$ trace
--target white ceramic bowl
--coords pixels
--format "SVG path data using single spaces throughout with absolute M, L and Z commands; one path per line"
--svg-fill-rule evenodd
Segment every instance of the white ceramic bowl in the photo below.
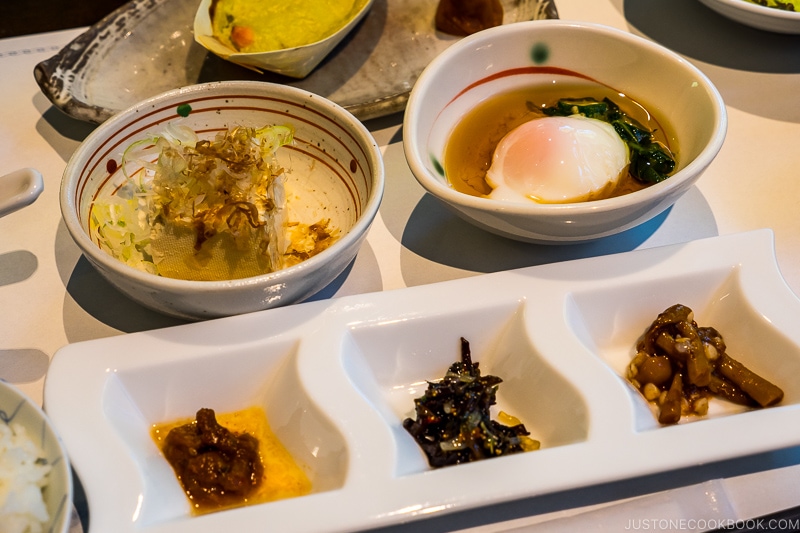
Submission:
M 365 126 L 340 106 L 322 97 L 293 87 L 259 82 L 214 82 L 171 91 L 144 101 L 114 116 L 91 133 L 71 157 L 65 169 L 60 193 L 62 214 L 70 234 L 88 259 L 114 286 L 142 305 L 172 316 L 195 319 L 233 315 L 295 303 L 313 295 L 334 280 L 355 257 L 378 210 L 384 187 L 384 167 L 379 147 Z M 89 235 L 89 220 L 94 199 L 113 194 L 124 178 L 117 167 L 123 151 L 133 143 L 161 131 L 167 123 L 184 124 L 207 136 L 237 125 L 259 127 L 269 124 L 292 124 L 295 129 L 295 145 L 279 148 L 278 159 L 287 172 L 288 184 L 300 199 L 291 205 L 302 221 L 304 216 L 330 219 L 331 226 L 340 229 L 340 238 L 326 250 L 294 266 L 256 277 L 225 281 L 188 281 L 157 276 L 126 265 L 99 248 Z
M 209 10 L 213 0 L 201 0 L 194 21 L 194 33 L 196 41 L 210 51 L 222 58 L 245 67 L 269 71 L 296 78 L 304 78 L 328 55 L 361 20 L 367 13 L 375 0 L 362 0 L 363 4 L 347 23 L 331 35 L 321 40 L 305 45 L 265 52 L 251 53 L 241 53 L 223 43 L 214 36 Z
M 778 33 L 795 34 L 800 34 L 800 12 L 787 11 L 751 3 L 744 0 L 699 0 L 706 6 L 720 14 L 732 20 L 755 28 Z
M 558 20 L 515 23 L 482 31 L 454 44 L 430 63 L 422 73 L 411 92 L 404 119 L 403 138 L 406 157 L 413 174 L 424 188 L 466 220 L 489 231 L 521 241 L 547 243 L 565 243 L 585 241 L 615 234 L 645 222 L 668 208 L 693 185 L 717 154 L 723 143 L 727 127 L 727 115 L 721 96 L 706 76 L 682 57 L 650 41 L 616 29 L 599 25 Z M 677 171 L 667 179 L 637 192 L 618 197 L 588 202 L 560 204 L 511 203 L 461 193 L 452 188 L 445 177 L 442 164 L 445 145 L 453 127 L 468 110 L 490 95 L 517 88 L 552 82 L 554 75 L 546 71 L 554 67 L 570 70 L 592 78 L 642 103 L 670 127 L 677 142 Z
M 0 380 L 0 424 L 8 425 L 15 431 L 18 425 L 23 428 L 27 437 L 44 453 L 42 458 L 51 468 L 47 476 L 47 484 L 41 493 L 49 518 L 42 531 L 54 533 L 65 533 L 69 530 L 72 511 L 73 487 L 70 462 L 62 442 L 51 422 L 42 409 L 20 390 L 7 382 Z

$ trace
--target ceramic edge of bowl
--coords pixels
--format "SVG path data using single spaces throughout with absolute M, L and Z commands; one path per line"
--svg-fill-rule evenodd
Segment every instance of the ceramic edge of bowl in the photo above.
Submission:
M 734 21 L 765 31 L 788 34 L 800 34 L 800 12 L 795 12 L 764 6 L 743 0 L 700 0 L 704 5 L 719 14 Z
M 489 29 L 466 37 L 440 54 L 424 69 L 411 91 L 404 115 L 403 142 L 407 161 L 419 183 L 431 193 L 461 206 L 495 212 L 515 212 L 521 215 L 530 210 L 531 205 L 521 204 L 516 205 L 497 200 L 474 197 L 461 193 L 434 179 L 419 179 L 419 175 L 427 177 L 428 173 L 424 166 L 424 154 L 420 154 L 415 144 L 411 142 L 411 132 L 417 128 L 416 118 L 412 112 L 421 98 L 421 93 L 435 69 L 446 61 L 460 49 L 491 38 L 497 33 L 509 31 L 509 25 Z M 558 19 L 519 22 L 514 24 L 514 31 L 526 31 L 544 26 L 586 28 L 605 33 L 613 34 L 627 40 L 636 42 L 658 53 L 670 56 L 702 80 L 714 104 L 715 114 L 718 118 L 710 137 L 709 143 L 698 157 L 678 172 L 707 167 L 722 148 L 727 132 L 727 112 L 723 98 L 714 84 L 699 68 L 679 54 L 649 39 L 604 24 Z M 603 210 L 609 203 L 599 199 L 591 203 L 555 204 L 534 204 L 539 211 L 555 213 L 566 211 Z M 640 192 L 651 190 L 653 194 L 661 188 L 673 188 L 679 184 L 675 181 L 666 180 Z M 635 198 L 617 197 L 614 202 L 632 203 L 642 196 L 638 194 Z
M 6 388 L 12 395 L 16 396 L 19 400 L 24 402 L 39 416 L 54 438 L 54 442 L 59 452 L 61 465 L 64 470 L 65 488 L 63 507 L 59 516 L 60 528 L 56 529 L 52 527 L 59 524 L 54 522 L 50 524 L 49 533 L 67 533 L 70 528 L 72 506 L 75 490 L 72 474 L 72 465 L 65 445 L 59 433 L 43 407 L 34 402 L 32 398 L 12 383 L 0 378 L 0 387 Z M 53 516 L 48 519 L 52 520 Z
M 353 258 L 378 212 L 383 196 L 385 185 L 385 168 L 380 148 L 366 126 L 340 105 L 324 97 L 301 88 L 258 81 L 228 81 L 224 82 L 209 82 L 171 90 L 149 98 L 117 113 L 89 134 L 68 160 L 63 175 L 59 194 L 62 217 L 69 233 L 84 255 L 97 270 L 116 287 L 122 290 L 111 278 L 109 272 L 126 280 L 130 278 L 144 287 L 174 295 L 182 288 L 194 288 L 206 291 L 243 290 L 256 282 L 276 283 L 298 270 L 313 270 L 333 252 L 330 248 L 294 266 L 259 276 L 234 280 L 212 281 L 198 281 L 180 280 L 156 276 L 127 265 L 105 253 L 92 241 L 80 225 L 76 215 L 78 207 L 75 196 L 70 191 L 72 170 L 81 155 L 96 143 L 101 141 L 106 130 L 115 128 L 118 123 L 125 121 L 127 115 L 162 99 L 194 92 L 212 90 L 218 86 L 232 87 L 241 89 L 267 87 L 272 91 L 305 99 L 314 105 L 326 108 L 359 134 L 367 149 L 370 163 L 373 167 L 372 193 L 364 207 L 362 214 L 350 230 L 333 245 L 335 249 L 348 249 L 355 252 L 341 267 L 339 274 Z M 160 307 L 156 308 L 142 300 L 141 294 L 123 290 L 130 298 L 147 307 L 162 313 L 181 318 L 196 319 L 214 318 L 225 315 L 217 314 L 186 313 L 172 306 L 171 310 Z

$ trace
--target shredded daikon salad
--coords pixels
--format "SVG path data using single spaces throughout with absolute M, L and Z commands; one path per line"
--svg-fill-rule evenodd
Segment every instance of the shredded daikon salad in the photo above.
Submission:
M 41 533 L 49 517 L 42 491 L 48 485 L 51 466 L 43 457 L 43 452 L 28 435 L 23 426 L 16 424 L 10 425 L 0 422 L 0 530 L 4 533 Z
M 294 131 L 291 126 L 269 125 L 261 128 L 237 127 L 218 133 L 214 139 L 204 141 L 189 127 L 171 124 L 160 133 L 134 143 L 126 149 L 119 167 L 126 180 L 110 197 L 98 200 L 91 210 L 91 230 L 101 248 L 128 265 L 160 276 L 197 280 L 220 280 L 241 278 L 275 271 L 296 261 L 297 251 L 291 240 L 299 223 L 285 221 L 284 173 L 276 157 L 278 148 L 292 143 Z M 310 230 L 316 239 L 310 249 L 316 254 L 335 240 L 335 231 L 326 229 L 326 221 L 320 221 L 304 228 L 324 227 L 324 231 Z

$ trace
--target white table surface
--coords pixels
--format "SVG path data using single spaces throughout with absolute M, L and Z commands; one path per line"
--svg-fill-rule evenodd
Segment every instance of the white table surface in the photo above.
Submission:
M 415 181 L 405 161 L 401 141 L 401 113 L 367 123 L 384 152 L 387 180 L 384 203 L 353 268 L 316 298 L 398 289 L 507 269 L 675 243 L 762 228 L 773 229 L 779 266 L 792 291 L 800 295 L 800 92 L 800 37 L 772 34 L 741 26 L 717 15 L 694 0 L 557 0 L 560 18 L 607 24 L 650 38 L 677 51 L 703 70 L 720 90 L 730 115 L 725 147 L 694 188 L 669 211 L 629 232 L 589 244 L 551 247 L 512 242 L 474 229 L 436 204 Z M 57 195 L 67 159 L 94 126 L 73 120 L 54 108 L 37 87 L 32 72 L 35 64 L 53 55 L 83 30 L 79 29 L 0 40 L 0 174 L 31 166 L 43 173 L 46 188 L 35 204 L 0 220 L 0 378 L 13 383 L 39 402 L 50 359 L 59 348 L 69 343 L 173 325 L 178 322 L 139 307 L 111 288 L 82 257 L 62 224 Z M 635 497 L 671 489 L 678 503 L 700 484 L 715 479 L 736 518 L 748 518 L 800 504 L 800 449 L 790 449 L 649 477 L 526 500 L 418 522 L 408 528 L 417 531 L 472 530 L 495 531 L 524 527 Z M 637 502 L 638 509 L 653 509 L 656 515 L 636 518 L 670 519 L 670 511 L 648 504 L 654 497 Z M 619 505 L 616 525 L 628 524 L 631 506 Z M 597 514 L 581 527 L 601 527 L 608 514 Z M 556 530 L 558 522 L 549 522 L 544 529 Z M 666 529 L 663 524 L 652 523 L 650 529 Z

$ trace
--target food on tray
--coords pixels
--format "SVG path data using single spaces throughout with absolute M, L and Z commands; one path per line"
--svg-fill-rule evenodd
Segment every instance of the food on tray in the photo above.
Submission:
M 751 371 L 728 354 L 725 342 L 720 333 L 712 327 L 699 327 L 695 321 L 693 311 L 684 305 L 676 304 L 661 312 L 637 343 L 636 348 L 637 352 L 628 368 L 628 379 L 644 396 L 647 400 L 658 405 L 658 421 L 665 425 L 678 423 L 683 415 L 707 415 L 709 399 L 714 396 L 739 404 L 752 407 L 765 407 L 777 404 L 783 399 L 784 392 L 777 386 Z
M 254 0 L 213 0 L 210 6 L 210 17 L 214 36 L 225 45 L 239 52 L 246 53 L 265 52 L 292 48 L 307 45 L 327 38 L 342 28 L 356 16 L 366 4 L 366 0 L 315 0 L 272 2 L 261 2 Z
M 667 133 L 661 123 L 641 103 L 599 84 L 574 86 L 559 81 L 547 87 L 519 89 L 490 97 L 469 112 L 456 126 L 447 143 L 444 156 L 445 175 L 455 189 L 468 194 L 515 202 L 561 203 L 589 201 L 627 194 L 668 178 L 675 168 L 676 163 Z
M 170 125 L 162 133 L 135 143 L 126 150 L 120 164 L 109 164 L 109 173 L 123 172 L 126 179 L 110 198 L 98 198 L 93 205 L 90 216 L 90 234 L 102 249 L 126 264 L 160 276 L 190 280 L 229 280 L 265 274 L 297 263 L 325 249 L 337 239 L 339 231 L 326 220 L 304 221 L 286 220 L 285 176 L 276 156 L 277 149 L 293 142 L 293 127 L 271 125 L 256 129 L 240 126 L 218 133 L 212 140 L 201 139 L 190 128 Z
M 43 452 L 28 435 L 24 427 L 18 424 L 8 424 L 0 421 L 0 532 L 33 532 L 42 531 L 49 518 L 42 492 L 47 485 L 51 466 L 43 457 Z
M 749 2 L 767 7 L 774 8 L 787 11 L 800 12 L 800 0 L 744 0 Z
M 203 513 L 248 504 L 270 501 L 307 494 L 311 488 L 310 481 L 270 430 L 263 410 L 255 408 L 217 416 L 213 409 L 204 408 L 197 411 L 196 419 L 156 425 L 152 430 L 152 436 L 173 468 L 196 513 Z
M 440 0 L 437 6 L 435 18 L 436 29 L 449 34 L 459 36 L 466 36 L 488 28 L 501 25 L 503 21 L 503 7 L 499 0 Z
M 200 409 L 196 415 L 196 421 L 170 430 L 163 442 L 162 452 L 172 467 L 193 504 L 199 508 L 224 507 L 243 501 L 255 491 L 262 481 L 264 470 L 258 451 L 258 439 L 247 433 L 237 434 L 231 432 L 217 423 L 214 411 L 210 409 Z
M 407 417 L 403 422 L 403 426 L 413 437 L 425 453 L 431 467 L 439 467 L 538 449 L 541 443 L 528 437 L 529 433 L 521 422 L 514 417 L 501 412 L 498 416 L 506 425 L 491 419 L 490 409 L 496 402 L 496 392 L 502 379 L 493 375 L 482 376 L 477 362 L 473 363 L 468 341 L 461 337 L 461 361 L 453 363 L 442 380 L 428 383 L 428 387 L 424 395 L 415 399 L 416 420 Z

